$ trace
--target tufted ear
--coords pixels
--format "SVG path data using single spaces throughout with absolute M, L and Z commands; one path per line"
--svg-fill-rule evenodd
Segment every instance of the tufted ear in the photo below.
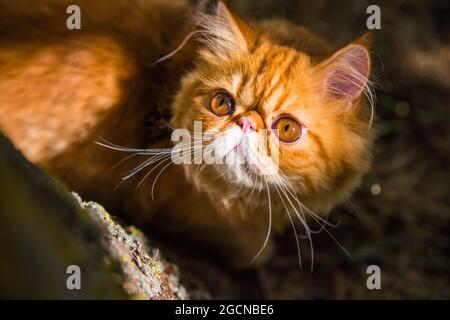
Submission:
M 367 47 L 369 44 L 368 36 L 364 36 L 353 43 L 339 50 L 328 59 L 323 62 L 320 66 L 325 72 L 325 87 L 328 93 L 338 99 L 348 100 L 351 106 L 354 106 L 359 100 L 364 91 L 370 94 L 368 85 L 371 68 L 370 54 Z
M 201 18 L 200 26 L 202 30 L 203 37 L 202 39 L 206 46 L 214 55 L 218 55 L 225 58 L 228 57 L 234 53 L 247 52 L 249 45 L 255 41 L 256 37 L 256 32 L 233 11 L 227 7 L 224 2 L 220 1 L 219 2 L 216 8 L 215 15 L 211 16 L 207 15 L 203 15 Z

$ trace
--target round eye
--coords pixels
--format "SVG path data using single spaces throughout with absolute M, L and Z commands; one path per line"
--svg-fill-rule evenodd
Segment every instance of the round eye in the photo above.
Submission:
M 222 91 L 216 93 L 211 97 L 210 104 L 210 108 L 211 112 L 218 116 L 223 116 L 232 114 L 235 110 L 235 102 L 233 98 L 229 93 Z
M 302 125 L 298 121 L 291 117 L 287 116 L 282 116 L 273 123 L 272 127 L 275 131 L 275 133 L 280 141 L 287 143 L 291 143 L 297 141 L 300 137 L 302 133 Z

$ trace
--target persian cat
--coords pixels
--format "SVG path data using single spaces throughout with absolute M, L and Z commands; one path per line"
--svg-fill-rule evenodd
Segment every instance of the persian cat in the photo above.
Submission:
M 327 223 L 324 218 L 334 206 L 349 197 L 370 165 L 373 137 L 370 127 L 373 114 L 373 95 L 370 89 L 371 62 L 368 36 L 364 36 L 337 50 L 308 30 L 281 20 L 270 20 L 247 23 L 220 1 L 211 14 L 190 8 L 184 1 L 71 1 L 11 1 L 1 0 L 0 5 L 0 128 L 30 160 L 44 167 L 85 198 L 98 201 L 115 214 L 125 214 L 132 222 L 140 224 L 150 223 L 166 232 L 189 237 L 213 249 L 233 266 L 244 267 L 266 261 L 272 251 L 271 234 L 291 227 L 296 234 L 311 235 L 310 222 Z M 67 7 L 71 4 L 79 5 L 81 15 L 81 29 L 67 30 Z M 177 159 L 173 146 L 180 147 Z

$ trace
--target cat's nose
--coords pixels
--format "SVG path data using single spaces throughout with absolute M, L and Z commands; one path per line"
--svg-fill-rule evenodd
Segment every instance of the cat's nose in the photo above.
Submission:
M 254 129 L 252 130 L 256 130 L 256 125 L 253 120 L 250 119 L 245 117 L 241 117 L 239 121 L 239 125 L 245 134 L 248 130 Z

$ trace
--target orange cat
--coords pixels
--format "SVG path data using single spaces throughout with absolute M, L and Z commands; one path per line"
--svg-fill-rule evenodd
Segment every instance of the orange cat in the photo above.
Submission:
M 324 42 L 303 28 L 276 19 L 248 25 L 220 1 L 214 15 L 195 14 L 195 31 L 189 34 L 191 9 L 181 1 L 132 1 L 124 3 L 116 0 L 102 4 L 98 1 L 78 1 L 82 14 L 82 30 L 72 31 L 64 30 L 67 1 L 46 1 L 47 5 L 24 1 L 24 6 L 1 1 L 0 11 L 11 18 L 0 24 L 0 128 L 29 159 L 47 168 L 85 198 L 98 200 L 115 213 L 123 212 L 142 224 L 150 217 L 153 224 L 168 231 L 187 235 L 215 249 L 232 265 L 244 267 L 253 262 L 264 262 L 271 253 L 270 231 L 296 225 L 310 235 L 309 219 L 323 222 L 323 218 L 335 205 L 348 197 L 369 168 L 373 138 L 370 130 L 371 114 L 364 102 L 363 95 L 373 98 L 369 88 L 371 66 L 367 37 L 362 38 L 333 53 Z M 157 141 L 152 140 L 147 125 L 167 113 L 171 115 L 170 124 L 176 133 L 187 132 L 191 134 L 188 153 L 194 153 L 192 146 L 200 138 L 204 151 L 214 151 L 214 161 L 205 163 L 205 152 L 199 162 L 175 164 L 169 134 Z M 173 50 L 191 36 L 199 41 L 191 41 L 164 61 L 153 62 Z M 198 120 L 203 129 L 213 134 L 199 136 L 194 124 Z M 129 149 L 105 143 L 107 149 L 93 143 L 101 138 Z M 127 170 L 123 184 L 113 191 Z M 265 139 L 260 139 L 259 132 L 265 132 Z M 231 158 L 236 161 L 218 161 Z

